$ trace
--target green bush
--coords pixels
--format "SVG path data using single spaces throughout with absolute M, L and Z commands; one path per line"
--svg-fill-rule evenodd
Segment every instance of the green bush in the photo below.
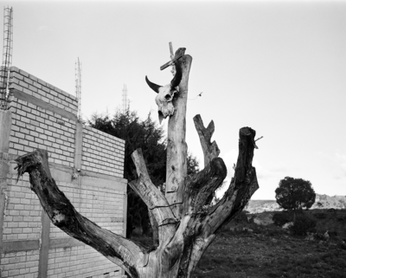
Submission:
M 272 219 L 275 225 L 280 226 L 282 226 L 287 223 L 292 221 L 293 218 L 292 215 L 285 211 L 281 211 L 283 212 L 278 212 L 273 215 Z
M 321 219 L 325 219 L 327 218 L 327 214 L 323 212 L 317 212 L 319 213 L 315 213 L 314 216 L 315 218 L 319 219 L 323 220 Z
M 296 217 L 292 227 L 291 226 L 291 231 L 292 231 L 294 235 L 305 235 L 308 233 L 307 232 L 311 231 L 315 228 L 316 224 L 316 220 L 315 220 L 312 218 L 311 218 L 305 214 L 298 214 L 300 215 L 296 215 Z
M 345 223 L 346 221 L 346 216 L 338 216 L 337 219 L 338 222 L 342 222 Z
M 232 223 L 242 224 L 249 223 L 247 215 L 245 211 L 243 211 L 239 212 L 232 220 Z

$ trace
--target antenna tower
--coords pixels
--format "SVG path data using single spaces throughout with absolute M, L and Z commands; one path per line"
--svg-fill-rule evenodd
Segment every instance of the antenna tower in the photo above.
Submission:
M 0 72 L 0 109 L 7 110 L 7 105 L 9 93 L 9 85 L 10 69 L 12 62 L 12 57 L 13 35 L 13 11 L 12 7 L 4 7 L 4 16 L 3 39 L 3 49 L 2 66 Z
M 77 62 L 75 64 L 75 74 L 76 92 L 76 96 L 78 100 L 78 111 L 77 113 L 78 121 L 81 121 L 81 64 L 78 56 Z
M 123 108 L 123 112 L 126 112 L 128 110 L 128 106 L 127 91 L 127 85 L 125 84 L 124 83 L 123 88 L 122 102 Z

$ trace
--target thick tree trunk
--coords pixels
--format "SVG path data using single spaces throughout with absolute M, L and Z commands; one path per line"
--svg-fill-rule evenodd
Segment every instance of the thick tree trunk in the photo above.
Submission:
M 18 175 L 28 172 L 30 177 L 31 189 L 35 192 L 52 223 L 71 236 L 93 247 L 110 260 L 123 268 L 132 277 L 161 278 L 189 277 L 202 255 L 215 238 L 218 231 L 244 208 L 251 196 L 258 188 L 256 173 L 252 165 L 255 143 L 255 131 L 248 127 L 241 128 L 239 134 L 239 153 L 234 176 L 223 198 L 216 205 L 211 205 L 214 192 L 224 182 L 227 172 L 224 162 L 219 156 L 218 145 L 210 140 L 214 129 L 213 121 L 205 128 L 199 114 L 194 119 L 196 128 L 199 135 L 204 154 L 205 166 L 203 170 L 191 177 L 187 177 L 185 130 L 185 121 L 187 94 L 187 85 L 192 57 L 185 55 L 176 62 L 181 64 L 183 74 L 178 97 L 174 102 L 176 106 L 175 114 L 170 118 L 168 129 L 168 146 L 167 179 L 165 196 L 151 181 L 140 149 L 136 150 L 132 155 L 139 178 L 129 184 L 145 202 L 152 216 L 152 224 L 158 233 L 154 246 L 144 247 L 138 242 L 129 240 L 100 227 L 77 212 L 71 203 L 58 188 L 50 173 L 46 151 L 38 150 L 17 158 Z
M 187 145 L 185 140 L 186 136 L 186 112 L 188 92 L 188 83 L 192 60 L 192 56 L 185 55 L 176 62 L 180 64 L 182 72 L 182 78 L 179 87 L 179 91 L 177 97 L 174 98 L 173 103 L 175 110 L 173 115 L 169 117 L 168 128 L 167 152 L 166 187 L 166 197 L 173 210 L 175 216 L 180 219 L 182 214 L 183 194 L 184 183 L 187 176 Z M 183 48 L 179 48 L 176 53 L 184 53 L 185 49 Z

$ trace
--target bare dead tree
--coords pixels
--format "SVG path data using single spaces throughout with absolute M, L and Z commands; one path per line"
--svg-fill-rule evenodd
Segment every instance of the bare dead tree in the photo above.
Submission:
M 189 277 L 207 248 L 214 240 L 218 231 L 243 209 L 252 195 L 258 188 L 256 171 L 252 164 L 255 145 L 255 131 L 247 126 L 239 129 L 239 152 L 234 175 L 222 199 L 216 205 L 210 205 L 215 190 L 221 186 L 227 174 L 227 170 L 223 160 L 219 156 L 219 149 L 215 141 L 211 143 L 211 138 L 214 131 L 213 120 L 206 129 L 199 114 L 193 118 L 200 140 L 204 155 L 204 169 L 193 176 L 187 176 L 187 146 L 185 141 L 186 127 L 186 108 L 188 92 L 188 81 L 192 57 L 183 53 L 185 49 L 181 48 L 176 51 L 174 59 L 168 65 L 175 65 L 177 73 L 169 86 L 169 90 L 175 90 L 174 86 L 178 79 L 179 86 L 169 103 L 174 107 L 172 114 L 168 114 L 167 176 L 165 194 L 153 184 L 148 174 L 141 149 L 134 151 L 132 155 L 139 178 L 128 183 L 145 202 L 151 214 L 153 227 L 158 233 L 157 243 L 152 247 L 146 247 L 137 242 L 102 228 L 76 211 L 74 207 L 64 194 L 60 191 L 51 175 L 48 163 L 48 153 L 40 149 L 17 158 L 18 177 L 29 172 L 31 188 L 38 197 L 51 222 L 69 235 L 92 247 L 116 264 L 123 268 L 131 277 L 149 278 L 160 277 Z M 158 90 L 162 87 L 153 87 Z M 180 73 L 182 78 L 177 77 Z

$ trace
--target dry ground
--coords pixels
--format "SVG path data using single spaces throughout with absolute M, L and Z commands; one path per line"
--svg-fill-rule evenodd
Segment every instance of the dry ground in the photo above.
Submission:
M 241 221 L 234 221 L 227 230 L 222 232 L 211 245 L 203 256 L 193 276 L 197 278 L 226 278 L 230 277 L 236 278 L 299 277 L 330 277 L 335 278 L 346 277 L 345 211 L 326 211 L 318 210 L 309 212 L 312 215 L 316 213 L 317 224 L 316 231 L 321 235 L 328 230 L 334 234 L 327 240 L 319 239 L 310 240 L 305 237 L 293 236 L 273 224 L 266 226 L 259 226 Z M 254 230 L 250 232 L 242 231 L 238 232 L 229 230 L 233 228 L 242 229 L 243 225 Z

